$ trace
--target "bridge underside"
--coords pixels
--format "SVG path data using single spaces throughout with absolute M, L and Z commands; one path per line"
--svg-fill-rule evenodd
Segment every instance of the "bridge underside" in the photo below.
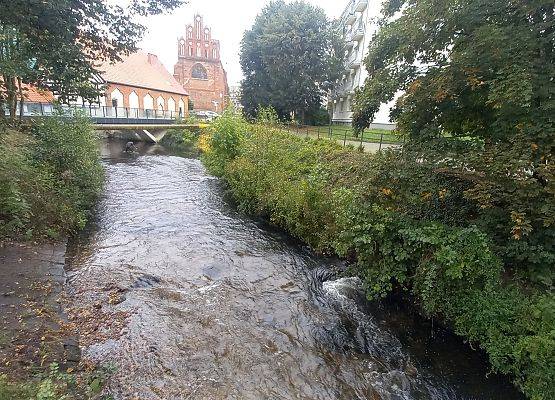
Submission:
M 96 130 L 100 131 L 103 136 L 109 138 L 114 138 L 131 141 L 141 141 L 151 143 L 158 143 L 164 137 L 168 130 L 167 126 L 163 128 L 141 127 L 136 127 L 125 129 L 121 129 L 121 127 L 109 127 L 95 126 Z
M 192 125 L 190 124 L 151 124 L 94 124 L 94 128 L 102 133 L 107 137 L 117 138 L 132 141 L 142 141 L 152 143 L 158 143 L 166 134 L 169 129 L 179 128 L 186 129 L 196 130 L 207 127 L 209 125 L 201 124 Z

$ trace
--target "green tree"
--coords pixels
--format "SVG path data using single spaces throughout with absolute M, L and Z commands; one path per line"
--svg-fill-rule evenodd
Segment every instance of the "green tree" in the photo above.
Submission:
M 384 4 L 380 28 L 372 40 L 365 63 L 369 76 L 363 89 L 357 92 L 354 110 L 354 127 L 361 130 L 371 122 L 380 104 L 392 100 L 398 91 L 404 91 L 393 113 L 399 129 L 409 140 L 405 146 L 405 151 L 415 151 L 415 157 L 469 183 L 465 196 L 480 205 L 475 222 L 492 234 L 507 265 L 549 286 L 553 283 L 555 259 L 555 169 L 553 155 L 555 143 L 555 6 L 552 0 L 388 0 Z
M 283 1 L 273 1 L 257 17 L 253 26 L 243 37 L 240 59 L 245 78 L 242 84 L 242 105 L 247 116 L 254 117 L 259 106 L 272 106 L 282 118 L 288 118 L 292 112 L 303 123 L 308 112 L 319 109 L 325 94 L 330 87 L 332 82 L 338 78 L 342 65 L 341 57 L 343 50 L 333 22 L 329 21 L 322 9 L 299 1 L 287 4 Z
M 92 79 L 97 72 L 98 64 L 103 61 L 118 61 L 122 55 L 136 50 L 136 44 L 145 30 L 143 26 L 137 22 L 137 18 L 173 9 L 183 4 L 183 0 L 134 0 L 125 8 L 105 0 L 64 0 L 46 1 L 0 0 L 0 102 L 0 118 L 4 118 L 4 111 L 7 107 L 13 119 L 15 115 L 17 100 L 23 97 L 23 84 L 27 83 L 52 91 L 62 101 L 78 96 L 93 100 L 99 93 L 99 88 L 92 83 Z

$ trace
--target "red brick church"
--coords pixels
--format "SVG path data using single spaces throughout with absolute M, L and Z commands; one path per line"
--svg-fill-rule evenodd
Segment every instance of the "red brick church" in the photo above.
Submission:
M 220 59 L 220 42 L 212 38 L 211 29 L 203 25 L 203 18 L 199 15 L 195 15 L 193 25 L 186 25 L 186 35 L 178 38 L 178 60 L 174 68 L 174 78 L 185 88 L 194 104 L 194 110 L 206 110 L 222 112 L 227 104 L 229 92 L 227 81 L 227 76 Z

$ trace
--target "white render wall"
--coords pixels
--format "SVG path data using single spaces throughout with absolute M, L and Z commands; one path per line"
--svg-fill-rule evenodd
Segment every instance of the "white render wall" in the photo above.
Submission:
M 337 82 L 330 99 L 333 105 L 333 122 L 350 124 L 352 120 L 352 102 L 355 89 L 363 86 L 368 74 L 364 66 L 363 61 L 368 53 L 369 44 L 373 35 L 377 28 L 375 21 L 378 16 L 380 6 L 376 7 L 372 4 L 381 0 L 349 0 L 347 5 L 341 17 L 342 25 L 344 32 L 344 39 L 346 43 L 352 43 L 346 47 L 350 50 L 346 56 L 345 71 L 343 77 Z M 394 103 L 394 101 L 389 104 L 383 105 L 375 117 L 374 123 L 383 124 L 391 124 L 389 117 L 390 110 Z M 350 40 L 352 34 L 357 31 L 359 27 L 362 27 L 362 37 Z M 366 1 L 367 5 L 362 12 L 355 10 L 360 6 L 362 7 Z M 355 68 L 348 68 L 351 64 Z M 354 13 L 354 18 L 350 15 Z M 351 22 L 349 18 L 355 20 Z

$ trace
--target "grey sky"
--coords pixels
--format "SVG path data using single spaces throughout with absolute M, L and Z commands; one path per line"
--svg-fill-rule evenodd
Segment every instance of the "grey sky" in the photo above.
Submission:
M 221 55 L 223 64 L 228 74 L 229 85 L 237 85 L 242 78 L 239 62 L 239 50 L 243 32 L 251 27 L 256 16 L 270 0 L 190 0 L 188 4 L 168 15 L 150 17 L 146 23 L 148 30 L 139 46 L 145 51 L 156 54 L 169 71 L 173 73 L 173 67 L 177 59 L 177 52 L 176 39 L 185 33 L 185 25 L 192 22 L 194 14 L 198 12 L 204 16 L 205 23 L 212 28 L 213 37 L 221 41 Z M 349 0 L 307 0 L 307 2 L 323 7 L 330 18 L 339 17 Z M 378 7 L 379 0 L 370 1 L 373 7 Z

